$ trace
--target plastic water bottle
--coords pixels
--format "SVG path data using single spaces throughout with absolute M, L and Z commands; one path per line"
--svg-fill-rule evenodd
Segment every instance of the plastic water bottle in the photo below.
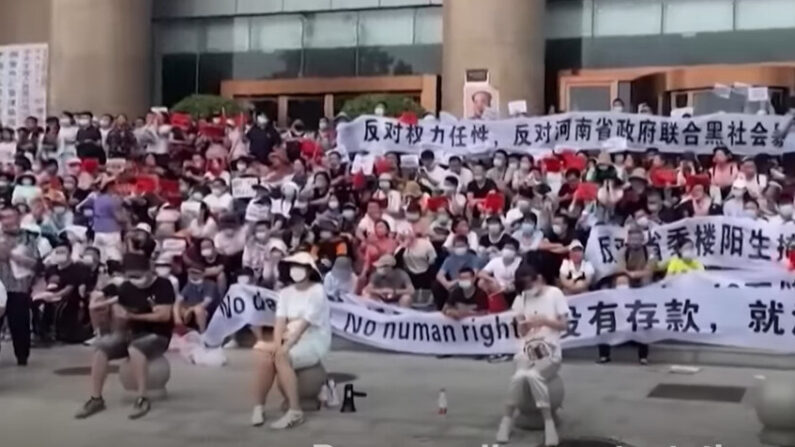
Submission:
M 439 392 L 438 403 L 438 415 L 447 415 L 448 407 L 447 397 L 446 395 L 446 391 L 443 387 Z

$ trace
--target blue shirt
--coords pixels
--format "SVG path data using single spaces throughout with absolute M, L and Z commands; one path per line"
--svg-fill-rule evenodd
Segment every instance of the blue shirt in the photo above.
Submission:
M 219 301 L 219 291 L 216 283 L 212 281 L 206 280 L 201 283 L 195 284 L 189 281 L 183 288 L 181 294 L 185 303 L 191 306 L 202 303 L 206 299 L 210 298 L 211 304 Z
M 444 273 L 447 278 L 451 280 L 457 277 L 460 271 L 464 268 L 469 268 L 473 270 L 479 270 L 483 265 L 483 261 L 476 255 L 470 251 L 463 255 L 451 254 L 445 259 L 440 268 L 440 271 Z

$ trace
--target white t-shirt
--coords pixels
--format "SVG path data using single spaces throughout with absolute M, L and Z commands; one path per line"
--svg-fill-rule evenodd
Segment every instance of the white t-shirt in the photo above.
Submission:
M 221 195 L 217 196 L 213 194 L 208 195 L 202 199 L 212 213 L 217 215 L 223 213 L 232 211 L 233 207 L 233 197 L 227 191 Z
M 565 259 L 562 263 L 559 271 L 562 278 L 578 281 L 579 280 L 585 280 L 587 284 L 590 284 L 595 274 L 595 270 L 592 264 L 585 260 L 581 261 L 579 269 L 575 266 L 574 262 L 569 259 Z
M 0 284 L 0 308 L 5 308 L 7 303 L 7 291 L 3 283 L 1 281 Z
M 276 311 L 276 318 L 287 318 L 285 339 L 289 338 L 290 333 L 301 320 L 305 320 L 309 325 L 296 344 L 311 346 L 320 357 L 324 356 L 330 351 L 331 340 L 330 307 L 322 284 L 317 283 L 304 290 L 299 290 L 293 285 L 280 290 Z
M 467 235 L 468 245 L 470 250 L 477 252 L 479 245 L 479 240 L 477 235 L 474 231 L 470 231 Z M 457 236 L 453 233 L 450 233 L 443 244 L 443 247 L 449 251 L 453 249 L 454 240 Z
M 509 264 L 506 265 L 501 255 L 489 261 L 483 269 L 483 271 L 492 275 L 500 286 L 504 288 L 509 284 L 513 284 L 515 279 L 515 274 L 521 263 L 522 259 L 520 256 L 516 256 Z
M 370 235 L 374 234 L 376 221 L 372 219 L 369 215 L 365 215 L 360 221 L 356 229 L 363 231 L 366 235 Z M 390 216 L 386 214 L 382 213 L 380 220 L 384 220 L 389 226 L 390 232 L 393 233 L 397 231 L 397 225 L 394 219 Z
M 534 316 L 544 316 L 550 319 L 555 319 L 561 316 L 568 316 L 569 312 L 569 307 L 566 299 L 563 293 L 559 288 L 551 286 L 545 286 L 540 295 L 533 297 L 529 296 L 525 293 L 518 295 L 513 303 L 512 310 L 528 319 Z M 538 340 L 542 340 L 559 348 L 561 335 L 559 331 L 554 330 L 546 326 L 536 329 L 526 334 L 523 341 Z M 555 349 L 555 353 L 560 356 L 560 349 Z
M 730 199 L 723 203 L 723 215 L 729 217 L 739 217 L 744 216 L 744 205 L 742 200 Z

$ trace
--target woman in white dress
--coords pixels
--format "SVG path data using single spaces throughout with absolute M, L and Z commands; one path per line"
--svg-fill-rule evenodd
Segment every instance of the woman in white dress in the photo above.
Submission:
M 306 252 L 299 252 L 283 260 L 284 266 L 289 268 L 290 285 L 279 291 L 279 299 L 276 311 L 276 320 L 272 343 L 259 343 L 255 350 L 257 362 L 255 389 L 256 401 L 252 416 L 252 425 L 257 426 L 264 424 L 264 407 L 268 393 L 272 387 L 274 380 L 278 380 L 279 387 L 285 395 L 290 407 L 283 417 L 271 424 L 271 429 L 286 429 L 294 427 L 303 422 L 304 416 L 300 406 L 297 382 L 296 370 L 307 368 L 318 364 L 329 351 L 331 343 L 330 308 L 322 283 L 320 274 L 311 255 Z

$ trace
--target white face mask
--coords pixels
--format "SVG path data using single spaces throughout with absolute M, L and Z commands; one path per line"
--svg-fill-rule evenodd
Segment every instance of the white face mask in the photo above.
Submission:
M 346 210 L 342 212 L 343 216 L 343 217 L 347 219 L 351 219 L 355 218 L 356 214 L 356 212 L 352 210 Z
M 322 121 L 318 123 L 319 130 L 324 130 L 328 128 L 328 123 L 324 121 Z
M 731 196 L 738 199 L 743 197 L 745 193 L 745 189 L 737 188 L 733 188 L 731 191 Z
M 391 182 L 387 181 L 380 181 L 379 184 L 380 189 L 385 190 L 389 190 L 391 186 Z
M 649 221 L 648 217 L 644 216 L 637 219 L 637 224 L 642 227 L 648 227 L 649 225 Z
M 334 210 L 335 210 L 339 209 L 340 203 L 336 201 L 330 201 L 328 205 L 329 209 Z
M 258 240 L 256 241 L 262 242 L 266 241 L 268 238 L 268 233 L 263 231 L 259 231 L 255 233 L 255 238 Z
M 268 122 L 268 118 L 265 116 L 258 116 L 257 118 L 257 122 L 258 124 L 263 126 L 267 124 Z
M 91 120 L 87 118 L 81 118 L 78 120 L 78 124 L 83 127 L 89 126 L 91 122 Z
M 196 201 L 202 201 L 204 197 L 202 194 L 198 193 L 192 195 L 192 199 Z
M 213 195 L 218 196 L 219 196 L 223 195 L 224 191 L 224 189 L 222 188 L 216 188 L 218 187 L 212 189 L 212 191 Z
M 53 257 L 53 261 L 57 264 L 62 264 L 68 261 L 68 256 L 63 254 L 54 254 Z
M 211 249 L 203 249 L 202 251 L 201 249 L 201 254 L 203 257 L 208 258 L 211 256 L 212 256 L 213 252 Z
M 384 116 L 385 114 L 385 109 L 382 107 L 376 107 L 374 111 L 375 115 L 378 116 Z
M 289 273 L 290 277 L 293 281 L 297 283 L 301 282 L 306 279 L 307 275 L 306 269 L 304 267 L 294 266 L 290 268 Z
M 467 254 L 468 250 L 468 248 L 466 247 L 455 247 L 453 251 L 455 255 L 462 256 Z
M 627 284 L 619 284 L 615 286 L 615 289 L 623 290 L 624 289 L 628 289 L 631 287 Z
M 409 213 L 407 214 L 406 215 L 406 220 L 410 222 L 415 222 L 419 221 L 420 217 L 420 215 L 415 213 Z
M 623 106 L 617 105 L 612 107 L 612 112 L 618 113 L 622 113 L 624 109 Z
M 501 158 L 495 158 L 493 162 L 494 167 L 500 168 L 505 165 L 505 160 Z
M 469 289 L 471 288 L 473 284 L 472 280 L 459 280 L 459 286 L 464 289 Z
M 496 234 L 500 232 L 501 230 L 501 225 L 497 224 L 491 224 L 489 225 L 488 226 L 488 231 L 491 233 Z
M 563 226 L 558 224 L 554 224 L 552 227 L 553 232 L 557 235 L 561 235 L 564 231 L 564 230 Z
M 247 285 L 251 283 L 251 278 L 248 276 L 241 275 L 240 277 L 239 275 L 237 280 L 238 284 L 240 284 Z
M 71 120 L 64 118 L 59 121 L 61 127 L 67 127 L 71 126 Z
M 787 218 L 788 218 L 792 217 L 793 213 L 793 205 L 789 204 L 785 204 L 787 205 L 783 205 L 779 206 L 779 213 L 782 217 Z
M 516 252 L 514 249 L 505 247 L 507 248 L 502 248 L 502 255 L 503 259 L 510 262 L 511 261 L 516 257 Z
M 155 273 L 156 273 L 158 277 L 165 278 L 169 276 L 170 276 L 171 271 L 170 267 L 164 267 L 156 267 L 155 269 Z

